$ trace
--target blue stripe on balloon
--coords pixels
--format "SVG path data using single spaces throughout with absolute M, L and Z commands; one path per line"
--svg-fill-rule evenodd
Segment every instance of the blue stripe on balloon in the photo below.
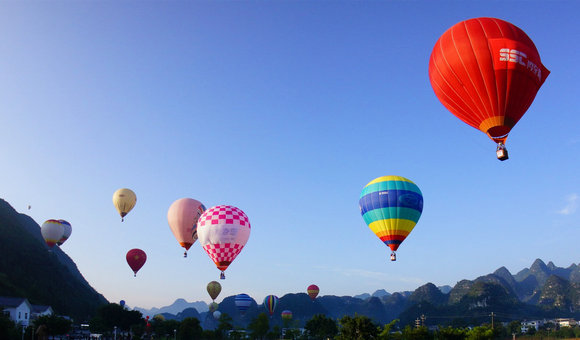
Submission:
M 382 208 L 399 207 L 403 207 L 418 210 L 416 211 L 422 212 L 423 206 L 423 196 L 413 191 L 403 190 L 385 190 L 383 191 L 377 191 L 364 195 L 359 201 L 359 206 L 361 211 L 361 215 L 363 215 L 369 211 Z
M 361 193 L 361 197 L 369 193 L 377 191 L 394 190 L 407 190 L 415 192 L 419 194 L 422 194 L 420 190 L 417 185 L 411 182 L 401 181 L 388 180 L 386 181 L 377 182 L 364 187 Z

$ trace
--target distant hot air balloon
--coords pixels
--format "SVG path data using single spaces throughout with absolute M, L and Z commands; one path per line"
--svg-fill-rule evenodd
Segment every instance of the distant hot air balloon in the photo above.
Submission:
M 172 203 L 168 211 L 167 216 L 169 225 L 175 237 L 181 246 L 185 248 L 184 257 L 187 257 L 187 251 L 197 239 L 197 222 L 199 218 L 205 210 L 205 206 L 200 202 L 194 199 L 188 198 L 182 198 Z
M 289 310 L 284 310 L 281 314 L 282 319 L 285 320 L 291 320 L 292 318 L 292 312 Z
M 496 18 L 475 18 L 460 22 L 446 31 L 435 44 L 429 61 L 429 78 L 435 94 L 444 106 L 453 114 L 467 124 L 487 134 L 497 145 L 497 159 L 504 160 L 508 158 L 505 143 L 510 131 L 521 118 L 534 100 L 537 92 L 550 72 L 542 64 L 537 50 L 531 39 L 521 29 L 510 23 Z
M 120 300 L 120 306 L 123 307 L 125 306 L 125 300 Z
M 63 225 L 63 235 L 59 241 L 57 243 L 58 246 L 61 246 L 70 236 L 72 232 L 72 227 L 70 223 L 65 220 L 59 219 L 61 220 L 57 220 Z
M 219 304 L 215 302 L 213 302 L 208 305 L 208 307 L 210 312 L 213 312 L 217 310 L 219 306 Z
M 245 294 L 242 293 L 235 296 L 235 303 L 236 307 L 241 314 L 244 315 L 251 305 L 253 300 L 252 299 L 249 295 Z
M 132 249 L 127 252 L 126 257 L 127 262 L 131 268 L 134 272 L 134 276 L 136 276 L 136 273 L 142 268 L 145 263 L 147 259 L 146 253 L 143 250 L 135 248 L 136 249 Z
M 311 299 L 311 300 L 315 300 L 319 292 L 319 288 L 317 285 L 313 284 L 309 286 L 308 285 L 307 292 L 308 294 Z
M 213 314 L 213 316 L 215 320 L 219 320 L 221 316 L 221 312 L 219 311 L 214 311 Z
M 418 221 L 421 215 L 423 207 L 423 196 L 418 186 L 408 179 L 398 176 L 384 176 L 375 179 L 367 184 L 363 189 L 360 196 L 359 205 L 361 214 L 371 230 L 392 250 L 391 257 L 392 262 L 396 260 L 396 256 L 395 252 L 403 241 L 413 229 Z
M 207 291 L 210 296 L 212 299 L 214 301 L 220 293 L 222 288 L 220 283 L 216 281 L 212 281 L 208 283 L 207 287 Z
M 42 224 L 41 229 L 41 234 L 50 250 L 56 243 L 60 241 L 64 233 L 64 227 L 59 220 L 49 219 Z
M 273 315 L 278 301 L 278 297 L 274 295 L 269 295 L 265 297 L 264 302 L 264 306 L 265 308 L 269 313 L 271 317 Z
M 204 249 L 221 272 L 220 279 L 225 279 L 225 271 L 231 263 L 241 251 L 248 240 L 250 233 L 250 225 L 247 215 L 241 210 L 233 206 L 222 205 L 211 208 L 205 211 L 199 219 L 197 229 L 200 243 Z
M 134 208 L 137 199 L 135 193 L 131 189 L 123 188 L 116 191 L 113 196 L 113 202 L 117 210 L 122 218 L 122 221 L 124 221 L 124 217 Z

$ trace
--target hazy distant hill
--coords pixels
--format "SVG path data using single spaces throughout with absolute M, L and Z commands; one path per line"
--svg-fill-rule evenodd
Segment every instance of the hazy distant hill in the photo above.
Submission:
M 379 323 L 385 323 L 397 318 L 401 320 L 401 324 L 413 324 L 416 318 L 425 315 L 427 324 L 442 324 L 469 325 L 488 321 L 490 313 L 494 312 L 498 321 L 510 321 L 518 317 L 522 319 L 533 317 L 580 317 L 580 284 L 577 279 L 578 265 L 572 265 L 567 268 L 559 268 L 552 264 L 546 266 L 542 260 L 536 260 L 529 269 L 521 271 L 518 277 L 511 274 L 504 266 L 493 273 L 481 276 L 473 280 L 461 280 L 453 287 L 437 287 L 429 282 L 412 292 L 396 292 L 391 294 L 382 289 L 372 294 L 367 293 L 354 296 L 320 296 L 313 301 L 304 293 L 283 295 L 279 300 L 275 315 L 270 318 L 271 324 L 281 325 L 280 311 L 287 309 L 292 311 L 294 325 L 302 325 L 315 314 L 321 313 L 336 319 L 346 315 L 365 315 Z M 236 325 L 244 327 L 260 313 L 265 312 L 263 305 L 254 304 L 243 317 L 236 311 L 233 296 L 225 298 L 218 310 L 233 317 Z M 208 322 L 214 322 L 208 317 Z
M 86 321 L 92 316 L 99 305 L 107 303 L 106 299 L 100 294 L 96 292 L 84 278 L 73 261 L 57 245 L 49 252 L 40 232 L 40 226 L 28 216 L 17 212 L 5 201 L 0 198 L 0 245 L 0 296 L 27 297 L 32 304 L 48 305 L 52 306 L 56 313 L 72 317 L 78 321 Z
M 197 312 L 201 313 L 208 311 L 208 306 L 205 302 L 201 301 L 192 302 L 188 302 L 184 299 L 180 298 L 175 300 L 171 305 L 158 308 L 155 307 L 150 309 L 147 309 L 139 307 L 134 307 L 133 310 L 139 311 L 144 315 L 155 316 L 153 315 L 166 313 L 176 315 L 181 312 L 188 308 L 195 308 Z

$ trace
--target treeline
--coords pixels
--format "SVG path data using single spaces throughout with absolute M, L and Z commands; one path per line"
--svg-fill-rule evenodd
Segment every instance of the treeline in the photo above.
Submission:
M 368 317 L 359 315 L 343 317 L 337 320 L 328 317 L 322 314 L 315 315 L 305 323 L 304 328 L 299 328 L 299 320 L 285 319 L 282 325 L 271 325 L 271 320 L 264 312 L 252 319 L 246 328 L 235 327 L 232 318 L 226 313 L 221 314 L 216 329 L 204 331 L 198 318 L 186 318 L 182 321 L 167 320 L 161 315 L 144 318 L 140 311 L 130 311 L 117 304 L 108 304 L 100 307 L 89 325 L 91 333 L 102 334 L 104 339 L 179 339 L 183 340 L 196 339 L 214 340 L 221 339 L 279 339 L 316 340 L 320 339 L 353 340 L 381 339 L 386 340 L 481 340 L 522 338 L 527 339 L 561 339 L 580 338 L 580 326 L 560 327 L 552 323 L 546 323 L 538 330 L 530 328 L 523 335 L 521 322 L 485 324 L 473 327 L 427 327 L 422 325 L 423 320 L 418 319 L 415 325 L 403 324 L 397 319 L 387 324 L 378 324 Z M 18 326 L 2 313 L 0 317 L 0 339 L 27 339 L 39 339 L 42 335 L 55 337 L 75 334 L 70 320 L 56 316 L 44 316 L 36 319 L 30 327 L 24 328 Z

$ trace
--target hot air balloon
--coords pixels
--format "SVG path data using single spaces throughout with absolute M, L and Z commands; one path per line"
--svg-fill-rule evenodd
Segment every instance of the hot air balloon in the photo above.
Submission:
M 49 219 L 42 224 L 41 229 L 41 234 L 50 250 L 56 243 L 60 241 L 64 233 L 64 226 L 57 220 L 53 219 Z
M 222 288 L 219 282 L 215 281 L 212 281 L 208 283 L 207 287 L 207 291 L 210 296 L 212 299 L 214 301 L 220 293 Z
M 123 307 L 125 306 L 125 300 L 120 300 L 120 306 Z
M 219 304 L 215 302 L 211 302 L 213 303 L 210 303 L 208 307 L 210 312 L 213 312 L 217 310 L 219 306 Z
M 213 316 L 215 320 L 219 320 L 219 319 L 221 316 L 221 312 L 219 311 L 214 311 L 213 314 Z
M 253 300 L 252 299 L 249 295 L 245 294 L 242 293 L 235 296 L 235 303 L 236 307 L 241 314 L 244 315 L 251 305 Z
M 274 295 L 269 295 L 265 297 L 264 302 L 264 306 L 265 308 L 269 313 L 271 317 L 274 313 L 274 311 L 278 301 L 278 297 Z
M 122 218 L 122 221 L 124 221 L 124 217 L 134 208 L 137 199 L 135 194 L 131 189 L 123 188 L 116 191 L 113 196 L 113 202 L 117 210 Z
M 503 160 L 508 158 L 505 142 L 510 131 L 521 118 L 534 100 L 537 92 L 550 72 L 542 64 L 537 50 L 531 39 L 519 28 L 508 22 L 493 18 L 475 18 L 458 23 L 446 31 L 435 44 L 429 61 L 429 78 L 436 96 L 449 111 L 464 122 L 488 135 L 497 145 L 496 151 L 498 159 Z
M 319 292 L 319 288 L 317 285 L 313 284 L 309 286 L 308 285 L 307 292 L 308 294 L 312 301 L 313 300 L 317 297 L 317 296 Z
M 403 241 L 413 229 L 418 221 L 421 215 L 423 207 L 423 199 L 422 194 L 417 185 L 408 179 L 398 176 L 384 176 L 375 179 L 367 184 L 363 189 L 360 196 L 359 205 L 361 214 L 371 230 L 392 250 L 391 257 L 392 262 L 396 260 L 396 256 L 395 252 Z
M 72 227 L 70 223 L 65 220 L 59 219 L 61 220 L 57 220 L 63 225 L 63 234 L 61 238 L 56 244 L 59 246 L 61 246 L 70 236 L 72 232 Z
M 169 225 L 175 237 L 181 246 L 185 248 L 184 257 L 187 257 L 187 251 L 197 239 L 197 222 L 199 218 L 205 210 L 205 206 L 200 202 L 194 199 L 188 198 L 182 198 L 172 203 L 168 211 L 167 216 Z
M 205 211 L 199 219 L 197 229 L 199 240 L 202 246 L 216 266 L 221 272 L 220 278 L 225 279 L 225 271 L 231 263 L 241 251 L 248 240 L 250 233 L 250 224 L 247 216 L 243 211 L 233 206 L 221 205 L 210 208 Z
M 291 320 L 292 318 L 292 312 L 289 310 L 284 310 L 281 314 L 282 319 L 285 320 Z
M 142 268 L 145 263 L 147 259 L 146 253 L 143 250 L 135 248 L 136 249 L 132 249 L 127 252 L 126 257 L 127 262 L 131 268 L 134 272 L 134 276 L 136 276 L 136 273 Z

